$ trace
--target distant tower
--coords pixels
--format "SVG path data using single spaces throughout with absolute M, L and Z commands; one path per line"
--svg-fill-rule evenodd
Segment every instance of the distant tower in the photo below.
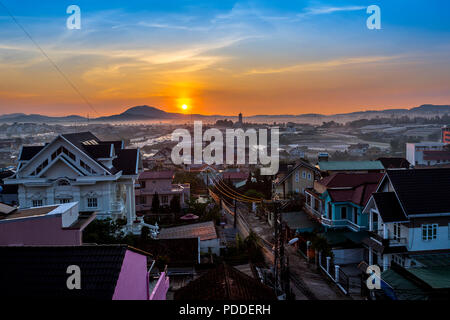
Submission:
M 242 124 L 243 122 L 243 116 L 241 112 L 239 115 L 239 123 Z

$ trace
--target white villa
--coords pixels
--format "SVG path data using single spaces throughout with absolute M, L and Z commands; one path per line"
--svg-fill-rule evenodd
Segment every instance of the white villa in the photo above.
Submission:
M 16 174 L 9 179 L 5 179 L 5 183 L 11 185 L 19 185 L 18 195 L 20 208 L 38 207 L 55 204 L 78 202 L 80 212 L 96 212 L 99 219 L 110 218 L 114 219 L 127 218 L 127 227 L 129 231 L 139 232 L 142 222 L 136 218 L 135 194 L 134 189 L 139 172 L 142 167 L 139 149 L 124 149 L 123 141 L 101 141 L 89 131 L 84 133 L 66 134 L 60 135 L 50 143 L 43 146 L 21 147 Z
M 368 251 L 367 257 L 369 265 L 377 264 L 387 271 L 393 263 L 407 268 L 421 266 L 418 258 L 427 255 L 450 254 L 450 169 L 441 169 L 402 169 L 388 170 L 379 185 L 377 190 L 372 195 L 362 213 L 369 215 L 369 236 L 363 242 Z

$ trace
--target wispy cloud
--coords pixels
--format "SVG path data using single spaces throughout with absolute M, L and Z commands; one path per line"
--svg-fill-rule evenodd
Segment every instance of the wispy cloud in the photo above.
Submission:
M 292 72 L 311 71 L 321 71 L 350 65 L 359 64 L 365 64 L 372 63 L 383 62 L 400 58 L 402 56 L 396 55 L 398 56 L 380 56 L 358 57 L 346 58 L 323 61 L 316 62 L 304 63 L 283 67 L 275 68 L 269 68 L 253 69 L 245 73 L 244 75 L 271 74 Z

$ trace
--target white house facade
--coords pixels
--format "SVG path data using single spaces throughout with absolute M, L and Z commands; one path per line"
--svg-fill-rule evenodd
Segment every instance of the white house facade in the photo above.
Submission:
M 44 146 L 22 147 L 16 174 L 5 180 L 5 184 L 18 185 L 18 194 L 20 208 L 26 208 L 75 202 L 79 202 L 79 212 L 91 212 L 95 211 L 100 219 L 110 218 L 114 219 L 127 218 L 127 224 L 130 228 L 136 220 L 134 187 L 141 165 L 140 153 L 139 149 L 124 149 L 123 141 L 101 141 L 89 131 L 84 133 L 64 134 L 60 135 L 50 143 Z
M 405 268 L 418 267 L 420 263 L 414 258 L 424 254 L 446 254 L 450 252 L 450 198 L 448 194 L 450 187 L 450 169 L 413 169 L 407 170 L 400 169 L 396 170 L 388 170 L 375 193 L 373 193 L 362 213 L 369 215 L 369 237 L 363 241 L 368 251 L 368 265 L 377 264 L 385 270 L 389 269 L 393 262 Z

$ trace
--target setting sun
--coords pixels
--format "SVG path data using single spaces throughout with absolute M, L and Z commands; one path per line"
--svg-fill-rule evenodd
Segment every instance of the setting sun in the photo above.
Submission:
M 188 105 L 184 104 L 183 104 L 181 108 L 184 110 L 187 110 L 188 109 Z

